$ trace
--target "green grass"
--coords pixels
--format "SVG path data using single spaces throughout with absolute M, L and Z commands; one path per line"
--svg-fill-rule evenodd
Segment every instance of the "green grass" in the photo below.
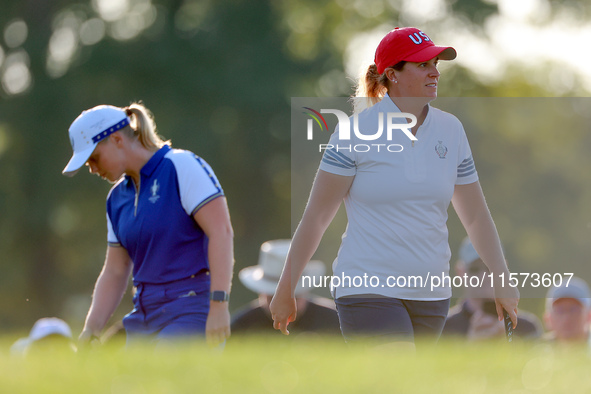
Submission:
M 211 350 L 200 344 L 190 343 L 155 350 L 148 346 L 125 350 L 117 343 L 73 354 L 63 351 L 38 350 L 24 358 L 11 357 L 6 350 L 0 354 L 0 392 L 5 393 L 222 393 L 363 393 L 388 392 L 415 393 L 591 393 L 590 360 L 586 349 L 557 350 L 546 345 L 529 346 L 503 343 L 473 344 L 447 342 L 418 351 L 416 355 L 403 350 L 388 350 L 367 346 L 345 346 L 340 339 L 327 339 L 311 336 L 289 339 L 280 336 L 271 338 L 233 338 L 222 353 Z M 2 349 L 7 349 L 11 342 L 1 341 Z

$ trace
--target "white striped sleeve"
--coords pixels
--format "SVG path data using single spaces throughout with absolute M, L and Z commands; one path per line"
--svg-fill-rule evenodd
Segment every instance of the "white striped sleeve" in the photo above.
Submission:
M 193 153 L 185 150 L 173 149 L 165 156 L 170 159 L 174 164 L 179 185 L 179 192 L 182 206 L 186 213 L 192 216 L 201 208 L 209 202 L 216 198 L 224 195 L 224 194 L 219 182 L 212 169 L 207 162 Z
M 108 214 L 108 212 L 106 216 L 107 220 L 107 241 L 109 246 L 121 246 L 120 242 L 117 237 L 113 229 L 112 223 Z

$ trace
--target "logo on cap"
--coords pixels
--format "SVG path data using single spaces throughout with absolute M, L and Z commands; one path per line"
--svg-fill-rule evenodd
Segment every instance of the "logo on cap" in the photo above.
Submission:
M 408 37 L 417 45 L 419 45 L 424 41 L 422 40 L 426 41 L 424 42 L 431 41 L 430 39 L 424 32 L 420 31 L 419 32 L 408 35 Z

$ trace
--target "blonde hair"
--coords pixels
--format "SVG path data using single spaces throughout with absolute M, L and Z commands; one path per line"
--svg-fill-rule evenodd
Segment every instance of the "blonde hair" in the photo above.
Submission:
M 165 141 L 159 136 L 157 132 L 153 114 L 140 102 L 137 103 L 133 103 L 127 107 L 123 108 L 130 120 L 129 131 L 127 134 L 131 138 L 137 138 L 142 145 L 144 147 L 149 150 L 157 150 L 161 148 L 165 145 L 172 145 L 170 140 Z
M 381 74 L 379 74 L 375 63 L 369 66 L 367 70 L 360 75 L 354 97 L 352 98 L 354 110 L 355 113 L 361 112 L 364 109 L 372 106 L 380 101 L 384 97 L 387 92 L 387 88 L 388 78 L 385 71 Z M 398 71 L 402 70 L 406 61 L 402 61 L 389 68 L 393 68 Z

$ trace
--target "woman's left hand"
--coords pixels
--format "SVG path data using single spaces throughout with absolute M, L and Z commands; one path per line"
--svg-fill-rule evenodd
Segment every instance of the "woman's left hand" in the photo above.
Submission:
M 220 302 L 212 301 L 210 304 L 210 308 L 206 324 L 206 340 L 207 344 L 213 347 L 217 346 L 221 344 L 230 337 L 230 315 L 228 307 L 228 302 Z

